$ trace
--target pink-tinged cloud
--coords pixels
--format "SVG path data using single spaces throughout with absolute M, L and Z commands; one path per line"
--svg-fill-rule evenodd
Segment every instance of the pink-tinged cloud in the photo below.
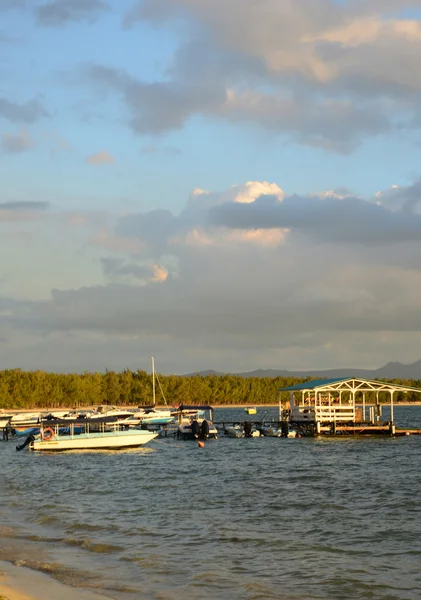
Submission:
M 213 228 L 210 230 L 205 230 L 201 228 L 196 228 L 191 230 L 182 238 L 173 238 L 172 242 L 176 244 L 184 244 L 187 246 L 199 246 L 203 247 L 208 246 L 225 246 L 244 243 L 267 247 L 275 247 L 284 244 L 286 236 L 289 230 L 280 228 L 268 229 L 240 230 L 232 230 L 222 227 L 220 228 Z
M 168 276 L 168 271 L 163 267 L 159 265 L 154 265 L 153 268 L 153 274 L 154 272 L 153 281 L 156 282 L 163 282 L 167 280 Z
M 86 158 L 85 161 L 88 164 L 92 165 L 96 165 L 113 164 L 115 161 L 114 157 L 106 151 L 101 151 L 99 152 L 91 155 Z

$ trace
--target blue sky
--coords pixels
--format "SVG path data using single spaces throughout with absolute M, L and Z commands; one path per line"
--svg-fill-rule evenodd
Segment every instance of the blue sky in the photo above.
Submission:
M 198 369 L 249 370 L 256 368 L 320 369 L 344 366 L 377 367 L 391 359 L 411 363 L 419 358 L 419 233 L 418 229 L 421 144 L 421 20 L 421 2 L 414 0 L 361 1 L 247 0 L 0 0 L 0 318 L 0 368 L 78 370 L 138 368 L 153 353 L 162 371 L 183 373 Z

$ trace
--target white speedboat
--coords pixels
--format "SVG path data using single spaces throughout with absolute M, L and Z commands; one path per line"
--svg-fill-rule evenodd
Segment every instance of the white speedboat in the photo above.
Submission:
M 87 416 L 92 419 L 101 418 L 110 418 L 127 419 L 133 417 L 134 410 L 126 409 L 120 409 L 114 406 L 110 405 L 99 405 L 94 412 L 90 412 Z
M 244 438 L 245 436 L 244 427 L 240 425 L 226 425 L 224 428 L 224 432 L 226 436 L 237 438 Z
M 141 407 L 139 407 L 134 413 L 131 418 L 139 421 L 143 424 L 150 424 L 154 425 L 159 424 L 166 424 L 170 423 L 174 421 L 175 417 L 174 411 L 169 408 Z
M 217 440 L 218 432 L 213 422 L 213 408 L 208 405 L 181 405 L 178 409 L 178 423 L 177 436 L 183 439 L 199 439 L 204 440 L 212 438 Z
M 11 427 L 17 427 L 23 424 L 38 424 L 41 419 L 41 412 L 30 412 L 24 411 L 26 412 L 17 412 L 11 417 L 10 422 Z
M 229 436 L 237 438 L 252 437 L 260 437 L 260 432 L 256 429 L 254 425 L 248 422 L 243 423 L 245 424 L 240 424 L 226 425 L 224 429 L 224 433 Z
M 39 436 L 30 435 L 23 445 L 17 447 L 18 451 L 27 446 L 34 451 L 47 451 L 80 450 L 118 449 L 141 446 L 154 439 L 158 434 L 150 431 L 136 428 L 122 428 L 119 419 L 109 417 L 92 419 L 83 419 L 74 421 L 64 420 L 55 420 L 41 421 Z
M 296 430 L 292 429 L 279 427 L 275 425 L 266 425 L 259 427 L 260 434 L 264 436 L 271 437 L 279 437 L 296 438 L 297 434 Z

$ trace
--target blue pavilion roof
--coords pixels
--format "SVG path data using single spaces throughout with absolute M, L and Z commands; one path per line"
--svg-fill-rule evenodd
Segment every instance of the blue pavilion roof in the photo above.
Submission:
M 346 378 L 341 378 L 321 379 L 309 381 L 301 383 L 291 386 L 279 389 L 279 391 L 290 391 L 305 390 L 309 390 L 314 389 L 318 387 L 324 387 L 330 384 L 342 381 L 346 381 L 354 378 L 350 377 L 344 377 Z

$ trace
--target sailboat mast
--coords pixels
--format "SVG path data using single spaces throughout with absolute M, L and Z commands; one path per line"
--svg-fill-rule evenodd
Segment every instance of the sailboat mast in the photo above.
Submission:
M 152 365 L 152 377 L 153 395 L 153 405 L 155 408 L 156 400 L 155 381 L 155 374 L 154 357 L 151 357 Z

